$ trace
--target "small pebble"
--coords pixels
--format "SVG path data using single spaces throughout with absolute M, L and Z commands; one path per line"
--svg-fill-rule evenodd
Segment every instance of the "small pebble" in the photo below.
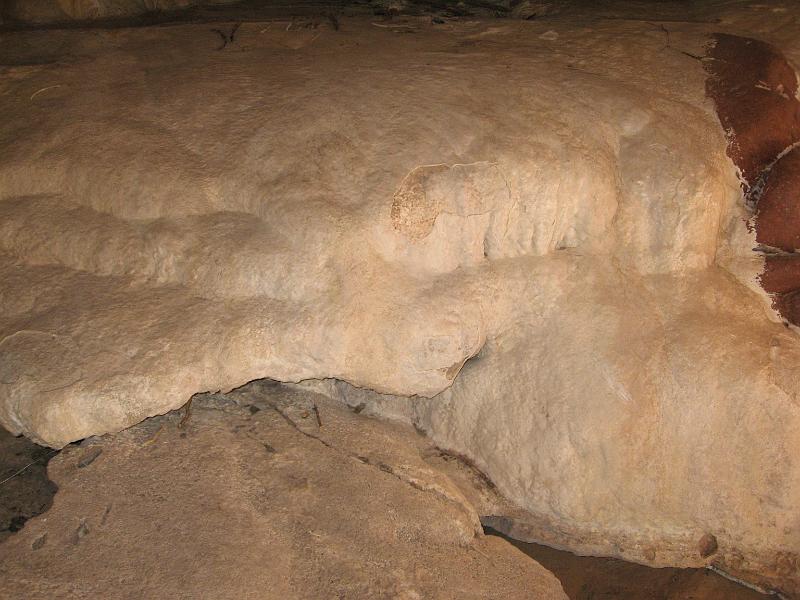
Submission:
M 714 554 L 718 549 L 718 543 L 716 538 L 713 534 L 707 533 L 701 537 L 698 543 L 698 549 L 701 557 L 705 558 Z

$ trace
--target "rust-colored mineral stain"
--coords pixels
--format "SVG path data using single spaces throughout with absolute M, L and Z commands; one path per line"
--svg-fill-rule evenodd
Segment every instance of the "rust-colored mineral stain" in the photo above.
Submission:
M 800 326 L 800 288 L 791 292 L 775 295 L 773 299 L 774 307 L 787 322 Z
M 760 282 L 763 289 L 770 293 L 777 294 L 782 294 L 794 291 L 798 287 L 797 282 L 800 281 L 800 255 L 770 255 L 766 257 L 764 270 L 760 277 Z
M 763 172 L 782 151 L 800 139 L 800 105 L 795 96 L 798 86 L 795 71 L 784 56 L 776 49 L 763 41 L 725 34 L 715 34 L 713 43 L 710 47 L 704 65 L 709 75 L 706 86 L 707 95 L 713 99 L 722 125 L 729 137 L 728 154 L 741 171 L 747 186 L 752 186 Z
M 765 187 L 758 201 L 756 219 L 756 227 L 757 241 L 761 244 L 792 253 L 800 249 L 800 146 L 796 146 L 774 164 L 765 180 Z
M 796 325 L 800 322 L 800 285 L 800 254 L 768 255 L 764 264 L 764 271 L 761 275 L 761 286 L 772 295 L 773 305 L 783 318 Z
M 800 102 L 797 98 L 798 82 L 795 71 L 786 58 L 774 47 L 762 41 L 726 34 L 716 34 L 703 63 L 708 75 L 706 93 L 713 101 L 728 140 L 727 154 L 741 171 L 743 189 L 756 212 L 754 222 L 757 243 L 762 246 L 784 254 L 768 255 L 760 280 L 762 287 L 773 297 L 773 305 L 783 318 L 796 325 L 800 325 L 800 180 Z

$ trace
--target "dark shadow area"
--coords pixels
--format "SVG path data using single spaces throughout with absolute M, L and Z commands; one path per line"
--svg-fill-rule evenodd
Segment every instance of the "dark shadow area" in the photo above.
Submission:
M 0 24 L 0 30 L 50 29 L 140 27 L 179 24 L 226 22 L 259 22 L 290 18 L 319 18 L 336 19 L 340 17 L 366 15 L 390 18 L 394 16 L 437 16 L 447 18 L 470 17 L 498 18 L 511 15 L 511 9 L 501 3 L 488 0 L 464 0 L 457 2 L 442 0 L 410 0 L 401 4 L 391 3 L 384 0 L 341 0 L 332 2 L 325 0 L 246 0 L 234 4 L 214 5 L 201 5 L 180 9 L 151 11 L 137 16 L 107 19 L 71 20 L 43 23 L 27 23 L 16 20 L 12 14 L 3 14 L 5 23 Z
M 17 437 L 0 427 L 0 543 L 22 528 L 27 520 L 48 510 L 58 487 L 47 476 L 47 462 L 58 453 L 55 450 L 37 445 L 24 437 Z
M 654 568 L 613 558 L 579 556 L 538 544 L 521 542 L 507 537 L 488 527 L 484 527 L 485 533 L 502 537 L 550 571 L 559 579 L 570 600 L 763 600 L 778 596 L 763 594 L 736 583 L 706 569 Z
M 431 17 L 437 24 L 442 19 L 477 18 L 510 18 L 526 20 L 561 19 L 583 22 L 602 20 L 617 20 L 651 22 L 707 23 L 719 22 L 719 18 L 710 20 L 702 9 L 706 3 L 694 3 L 687 0 L 640 0 L 636 2 L 621 2 L 617 0 L 561 0 L 554 2 L 542 2 L 534 0 L 245 0 L 229 4 L 204 4 L 172 9 L 157 9 L 133 16 L 74 20 L 67 17 L 33 22 L 17 19 L 15 5 L 29 0 L 8 0 L 6 5 L 0 0 L 0 30 L 117 28 L 224 22 L 260 22 L 290 18 L 323 19 L 358 16 L 370 16 L 389 19 L 402 16 L 415 17 Z

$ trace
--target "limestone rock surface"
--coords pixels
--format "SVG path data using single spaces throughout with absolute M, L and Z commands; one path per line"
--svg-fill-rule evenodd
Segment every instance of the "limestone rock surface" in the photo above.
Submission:
M 736 295 L 739 285 L 726 274 L 703 274 L 677 279 L 666 275 L 643 278 L 634 291 L 614 269 L 588 260 L 571 265 L 571 283 L 523 327 L 505 333 L 467 363 L 452 386 L 431 400 L 380 396 L 341 383 L 331 384 L 326 393 L 372 413 L 408 420 L 443 448 L 470 457 L 515 506 L 483 511 L 504 518 L 491 524 L 519 539 L 542 542 L 586 554 L 609 555 L 654 565 L 713 566 L 767 589 L 779 588 L 796 594 L 798 537 L 795 503 L 800 494 L 797 471 L 797 445 L 800 438 L 796 395 L 785 393 L 798 385 L 796 334 L 763 320 L 759 327 L 752 320 L 759 303 Z M 701 551 L 700 539 L 713 534 L 719 546 L 711 555 Z M 519 294 L 532 293 L 532 283 Z
M 196 396 L 188 420 L 179 413 L 150 420 L 120 434 L 69 447 L 50 463 L 48 474 L 59 486 L 53 507 L 4 543 L 0 572 L 0 595 L 7 598 L 50 599 L 217 598 L 221 599 L 418 598 L 567 600 L 556 577 L 502 539 L 483 535 L 477 513 L 450 479 L 424 460 L 434 449 L 408 427 L 381 423 L 356 414 L 318 395 L 288 391 L 260 381 L 232 394 Z
M 668 73 L 647 72 L 641 66 L 663 56 L 657 35 L 634 56 L 620 48 L 614 64 L 595 51 L 610 40 L 640 37 L 615 24 L 589 37 L 567 29 L 557 41 L 539 39 L 536 24 L 471 22 L 440 25 L 408 19 L 411 36 L 355 19 L 340 30 L 296 30 L 279 25 L 244 23 L 232 45 L 220 51 L 217 36 L 201 25 L 125 30 L 18 32 L 4 35 L 3 120 L 0 126 L 0 247 L 3 257 L 0 417 L 6 426 L 52 446 L 122 427 L 181 405 L 193 391 L 225 389 L 265 375 L 281 381 L 334 378 L 388 394 L 434 396 L 451 385 L 463 363 L 505 330 L 516 328 L 569 284 L 572 256 L 595 257 L 637 278 L 642 275 L 715 269 L 716 253 L 730 226 L 742 230 L 740 193 L 717 120 L 704 95 L 705 74 L 678 52 L 667 54 Z M 686 118 L 696 124 L 691 132 L 676 128 Z
M 340 28 L 295 28 L 291 22 L 243 23 L 225 48 L 205 25 L 145 29 L 3 33 L 0 48 L 0 199 L 0 422 L 51 447 L 125 427 L 181 406 L 193 392 L 226 390 L 260 377 L 313 384 L 357 407 L 413 422 L 440 444 L 471 458 L 524 514 L 513 525 L 553 544 L 655 564 L 710 565 L 787 593 L 800 590 L 800 466 L 800 340 L 785 308 L 796 281 L 764 262 L 740 180 L 716 106 L 707 95 L 706 53 L 717 32 L 760 37 L 785 50 L 788 65 L 800 58 L 792 5 L 767 15 L 734 2 L 693 22 L 665 21 L 669 26 L 607 13 L 580 21 L 459 21 L 342 19 Z M 699 550 L 709 534 L 719 542 L 713 554 Z

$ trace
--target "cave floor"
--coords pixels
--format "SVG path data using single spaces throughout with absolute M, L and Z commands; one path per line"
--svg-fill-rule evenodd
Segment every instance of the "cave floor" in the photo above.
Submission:
M 48 590 L 40 597 L 82 597 L 91 589 L 107 597 L 132 597 L 127 593 L 109 589 L 107 567 L 99 567 L 94 582 L 88 564 L 102 556 L 109 567 L 121 562 L 136 572 L 150 562 L 131 549 L 144 545 L 155 555 L 170 553 L 173 558 L 156 568 L 150 563 L 151 581 L 164 586 L 162 579 L 181 580 L 176 570 L 192 571 L 193 553 L 206 555 L 200 562 L 214 561 L 214 570 L 236 572 L 243 562 L 275 562 L 274 550 L 256 541 L 257 527 L 238 528 L 232 521 L 253 510 L 289 519 L 289 531 L 309 526 L 297 514 L 309 514 L 307 490 L 315 485 L 307 464 L 320 460 L 318 456 L 299 456 L 281 436 L 294 436 L 293 444 L 308 443 L 335 456 L 325 469 L 347 480 L 342 462 L 378 466 L 378 473 L 401 480 L 446 477 L 440 474 L 403 473 L 411 460 L 393 448 L 383 457 L 368 438 L 388 432 L 398 446 L 412 438 L 411 453 L 424 457 L 430 450 L 426 439 L 409 431 L 398 437 L 394 426 L 352 413 L 315 394 L 292 392 L 271 384 L 254 384 L 237 393 L 198 395 L 189 408 L 151 419 L 126 431 L 73 444 L 58 453 L 0 429 L 0 542 L 14 559 L 0 567 L 13 577 L 6 590 L 23 574 L 35 590 Z M 570 600 L 753 600 L 767 597 L 703 569 L 656 569 L 611 558 L 583 557 L 544 546 L 512 540 L 488 530 L 468 557 L 455 551 L 456 571 L 475 568 L 475 556 L 489 558 L 491 564 L 481 576 L 486 579 L 508 577 L 508 567 L 538 569 L 537 563 L 557 576 Z M 382 562 L 382 570 L 406 571 L 408 558 L 406 545 L 436 547 L 439 526 L 425 525 L 426 497 L 414 508 L 402 496 L 382 497 L 374 481 L 366 482 L 373 494 L 395 518 L 397 553 Z M 368 512 L 356 500 L 339 497 L 336 489 L 328 489 L 328 502 L 320 491 L 312 503 L 349 516 L 331 529 L 340 539 L 327 545 L 325 528 L 316 523 L 317 547 L 314 568 L 328 574 L 343 566 L 337 553 L 366 542 L 354 533 Z M 307 589 L 297 597 L 346 587 L 358 597 L 377 597 L 397 584 L 380 580 L 358 589 L 360 573 L 348 582 L 346 566 L 337 585 Z M 211 547 L 229 547 L 234 530 L 250 549 L 246 555 L 211 552 Z M 435 577 L 435 597 L 458 597 L 457 589 Z M 177 469 L 199 485 L 190 499 Z M 48 478 L 47 463 L 54 458 L 53 476 L 63 488 L 64 498 L 60 500 L 58 486 Z M 416 520 L 429 531 L 411 535 L 408 530 Z M 279 461 L 287 468 L 284 478 L 271 472 Z M 434 489 L 448 484 L 438 481 L 412 489 Z M 436 515 L 456 522 L 464 515 L 451 514 Z M 504 539 L 534 560 L 520 557 Z M 251 463 L 243 480 L 241 460 Z M 508 588 L 495 597 L 515 597 Z M 418 569 L 409 579 L 420 585 Z M 134 476 L 127 470 L 138 467 L 144 470 Z M 212 488 L 228 478 L 223 490 Z M 60 509 L 48 513 L 55 500 Z M 458 493 L 450 490 L 450 505 Z M 291 589 L 303 588 L 294 580 Z

